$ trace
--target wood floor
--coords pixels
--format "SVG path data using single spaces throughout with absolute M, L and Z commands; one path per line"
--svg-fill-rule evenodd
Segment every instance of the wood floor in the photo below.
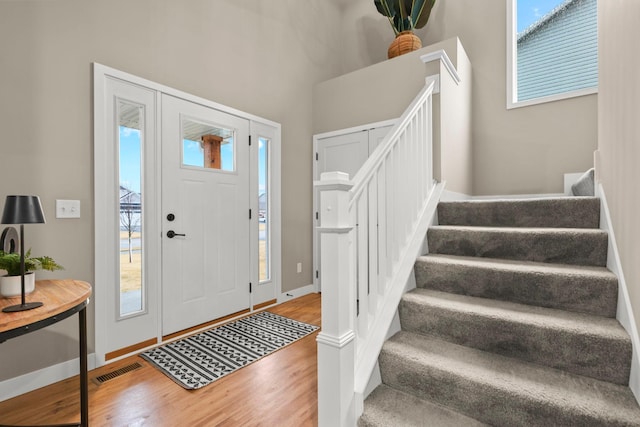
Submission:
M 199 390 L 186 391 L 140 357 L 134 356 L 91 371 L 88 375 L 90 379 L 138 361 L 143 367 L 98 385 L 90 381 L 89 390 L 90 426 L 172 427 L 185 426 L 317 426 L 317 365 L 316 332 Z M 79 422 L 79 405 L 78 376 L 0 403 L 0 424 L 40 425 Z M 320 294 L 310 294 L 268 309 L 272 312 L 311 324 L 320 325 Z

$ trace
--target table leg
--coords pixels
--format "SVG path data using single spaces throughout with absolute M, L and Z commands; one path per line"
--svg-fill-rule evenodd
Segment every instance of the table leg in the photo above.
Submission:
M 86 307 L 79 311 L 79 332 L 80 354 L 80 393 L 81 415 L 80 421 L 82 427 L 89 427 L 88 395 L 88 382 L 87 341 Z

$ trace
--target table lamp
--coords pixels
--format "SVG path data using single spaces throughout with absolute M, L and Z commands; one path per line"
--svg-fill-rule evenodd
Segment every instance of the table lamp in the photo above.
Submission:
M 3 309 L 2 312 L 18 312 L 33 309 L 42 306 L 43 302 L 32 302 L 26 303 L 25 298 L 25 276 L 24 235 L 24 224 L 45 223 L 44 213 L 38 196 L 14 195 L 7 196 L 1 222 L 3 224 L 20 224 L 20 256 L 21 264 L 20 268 L 21 274 L 21 304 L 10 306 Z

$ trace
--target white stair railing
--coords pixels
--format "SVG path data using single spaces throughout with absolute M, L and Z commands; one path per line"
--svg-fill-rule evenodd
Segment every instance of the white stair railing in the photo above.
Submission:
M 320 427 L 354 426 L 361 411 L 363 394 L 412 269 L 423 242 L 428 224 L 426 212 L 435 206 L 434 195 L 432 140 L 432 97 L 434 85 L 432 81 L 417 96 L 393 128 L 351 181 L 346 173 L 326 172 L 316 184 L 321 194 L 321 224 L 320 228 L 322 293 L 322 330 L 318 336 L 318 406 Z

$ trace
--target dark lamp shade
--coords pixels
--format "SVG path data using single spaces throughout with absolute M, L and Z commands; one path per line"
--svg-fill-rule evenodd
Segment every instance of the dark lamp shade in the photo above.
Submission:
M 22 224 L 45 223 L 44 213 L 38 196 L 14 195 L 9 195 L 6 199 L 1 223 L 6 224 Z

